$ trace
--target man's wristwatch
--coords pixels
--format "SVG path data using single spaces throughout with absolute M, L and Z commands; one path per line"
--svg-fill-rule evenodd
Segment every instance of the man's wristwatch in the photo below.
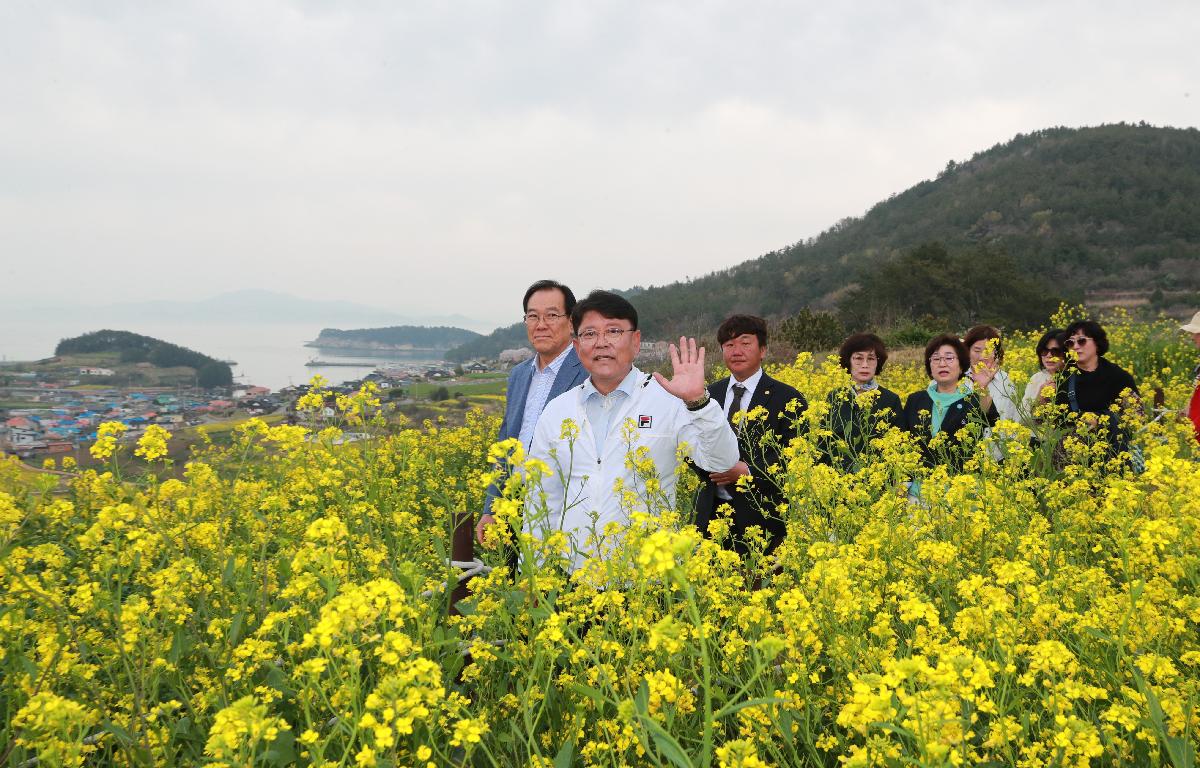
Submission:
M 684 401 L 688 411 L 697 411 L 705 407 L 710 402 L 711 398 L 707 390 L 704 393 L 699 399 L 692 401 Z

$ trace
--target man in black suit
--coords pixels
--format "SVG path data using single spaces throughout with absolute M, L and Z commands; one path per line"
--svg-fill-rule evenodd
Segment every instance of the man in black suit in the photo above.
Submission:
M 805 399 L 796 389 L 765 374 L 761 366 L 767 351 L 767 325 L 762 318 L 750 315 L 733 315 L 718 328 L 717 339 L 731 376 L 717 381 L 708 387 L 709 395 L 722 405 L 738 437 L 741 461 L 725 472 L 708 473 L 697 470 L 703 481 L 696 503 L 696 525 L 707 536 L 708 528 L 722 504 L 729 504 L 733 511 L 730 523 L 730 546 L 743 555 L 747 550 L 745 535 L 750 526 L 760 526 L 768 541 L 768 553 L 778 546 L 787 531 L 784 522 L 775 509 L 782 500 L 782 491 L 766 470 L 781 462 L 780 449 L 796 436 L 799 416 L 807 406 Z M 766 410 L 765 419 L 733 419 L 739 411 L 749 413 L 760 405 Z M 737 487 L 738 478 L 748 474 L 753 481 L 747 490 Z M 789 411 L 788 403 L 798 401 Z

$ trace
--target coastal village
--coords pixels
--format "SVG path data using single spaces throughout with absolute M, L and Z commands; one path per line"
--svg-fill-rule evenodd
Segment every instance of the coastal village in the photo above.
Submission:
M 295 410 L 295 402 L 310 389 L 306 383 L 273 391 L 266 387 L 240 384 L 208 390 L 186 386 L 124 386 L 106 385 L 118 372 L 111 368 L 83 365 L 67 370 L 21 370 L 0 366 L 0 450 L 33 461 L 65 455 L 80 457 L 96 438 L 99 424 L 115 420 L 128 427 L 121 439 L 134 443 L 150 425 L 161 425 L 173 433 L 255 417 L 275 416 L 275 420 L 298 424 L 304 417 Z M 327 387 L 331 397 L 325 415 L 332 417 L 335 395 L 356 392 L 366 381 L 374 382 L 385 400 L 394 404 L 459 397 L 465 405 L 467 400 L 455 390 L 476 391 L 502 402 L 504 381 L 510 368 L 533 355 L 529 348 L 504 349 L 494 360 L 473 360 L 461 365 L 396 363 L 383 364 L 366 376 Z M 652 361 L 666 359 L 666 342 L 644 342 L 640 359 Z
M 110 388 L 96 383 L 113 374 L 107 369 L 81 370 L 79 379 L 55 380 L 37 374 L 0 372 L 0 381 L 6 382 L 0 389 L 0 449 L 25 458 L 43 455 L 72 454 L 96 439 L 97 426 L 108 421 L 121 422 L 129 428 L 128 439 L 136 439 L 152 424 L 175 430 L 232 418 L 239 410 L 249 416 L 271 414 L 284 406 L 284 399 L 263 386 L 237 386 L 217 391 L 176 388 Z
M 104 386 L 104 381 L 115 375 L 112 369 L 81 366 L 72 377 L 46 373 L 0 370 L 0 451 L 35 460 L 62 455 L 79 456 L 96 438 L 100 423 L 118 421 L 128 428 L 121 439 L 132 443 L 151 425 L 159 425 L 175 433 L 192 428 L 224 424 L 232 420 L 277 415 L 277 419 L 295 423 L 301 419 L 295 412 L 295 402 L 310 389 L 307 383 L 274 391 L 262 386 L 242 385 L 206 390 L 193 387 L 128 387 Z M 419 391 L 422 384 L 431 396 L 439 385 L 456 380 L 455 369 L 436 365 L 387 364 L 364 377 L 329 386 L 330 402 L 326 415 L 332 415 L 333 399 L 339 394 L 350 394 L 371 380 L 385 397 L 392 393 Z M 464 374 L 502 373 L 511 364 L 475 362 L 460 367 Z M 506 359 L 520 361 L 525 355 L 507 354 Z

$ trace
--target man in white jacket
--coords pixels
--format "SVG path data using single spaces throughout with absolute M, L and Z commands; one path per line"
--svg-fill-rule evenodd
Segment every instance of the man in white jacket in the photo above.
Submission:
M 660 374 L 646 375 L 633 365 L 641 343 L 636 309 L 624 297 L 605 291 L 594 291 L 572 311 L 573 343 L 589 379 L 550 401 L 538 422 L 529 455 L 547 463 L 551 473 L 541 481 L 546 516 L 531 515 L 531 508 L 541 508 L 543 499 L 529 498 L 526 503 L 526 522 L 539 537 L 560 530 L 569 535 L 574 569 L 590 554 L 619 542 L 598 541 L 608 523 L 627 524 L 630 511 L 640 510 L 652 513 L 674 504 L 681 445 L 686 444 L 687 453 L 700 468 L 717 473 L 731 469 L 739 460 L 738 442 L 719 404 L 710 399 L 705 385 L 704 351 L 689 337 L 670 347 L 673 375 L 669 380 Z M 628 461 L 642 448 L 647 449 L 640 460 Z

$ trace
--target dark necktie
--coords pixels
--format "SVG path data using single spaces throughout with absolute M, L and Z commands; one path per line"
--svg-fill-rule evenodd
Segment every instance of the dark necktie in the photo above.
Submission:
M 747 388 L 742 384 L 736 383 L 732 386 L 733 400 L 729 412 L 728 418 L 730 423 L 736 431 L 737 427 L 734 423 L 734 415 L 744 410 L 743 397 Z

